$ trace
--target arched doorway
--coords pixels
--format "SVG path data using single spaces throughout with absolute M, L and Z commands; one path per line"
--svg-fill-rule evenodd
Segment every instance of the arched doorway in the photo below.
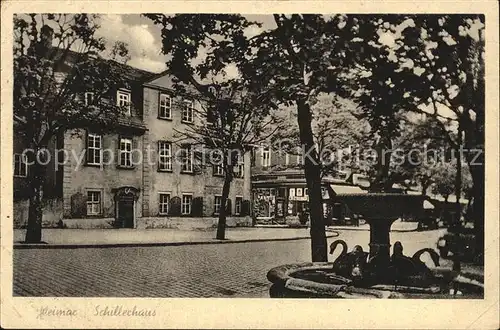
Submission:
M 136 203 L 138 199 L 139 195 L 139 189 L 134 187 L 125 186 L 112 190 L 115 194 L 115 227 L 120 228 L 135 228 L 135 217 Z

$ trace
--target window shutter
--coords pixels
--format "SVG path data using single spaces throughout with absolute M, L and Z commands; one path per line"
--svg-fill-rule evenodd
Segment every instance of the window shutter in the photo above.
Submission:
M 242 200 L 241 207 L 241 216 L 245 216 L 250 215 L 250 201 L 248 200 Z
M 170 215 L 175 216 L 180 216 L 181 212 L 181 198 L 177 196 L 173 196 L 175 197 L 171 197 L 170 204 Z
M 104 167 L 104 164 L 109 164 L 111 155 L 109 151 L 112 151 L 110 150 L 108 142 L 109 143 L 108 139 L 106 139 L 104 135 L 101 135 L 101 143 L 102 161 Z M 107 150 L 107 152 L 104 151 Z
M 85 144 L 84 142 L 85 148 L 85 157 L 87 164 L 90 160 L 90 153 L 88 152 L 89 142 L 89 132 L 90 131 L 86 130 L 85 139 Z
M 140 159 L 140 151 L 137 151 L 139 147 L 139 137 L 135 136 L 133 136 L 132 138 L 131 136 L 132 144 L 132 153 L 131 157 L 132 161 L 132 164 L 134 167 L 140 165 L 139 163 Z
M 200 217 L 204 216 L 203 215 L 203 197 L 195 197 L 193 200 L 192 208 L 192 212 L 193 216 Z
M 156 165 L 158 170 L 163 169 L 160 166 L 160 147 L 161 141 L 157 141 L 156 148 L 157 146 L 156 150 L 153 151 L 155 156 L 157 159 Z
M 71 196 L 71 216 L 74 218 L 80 218 L 86 216 L 86 212 L 87 212 L 86 208 L 87 198 L 86 194 L 82 194 L 81 192 L 78 192 Z
M 230 216 L 231 214 L 232 216 L 232 202 L 230 198 L 228 196 L 226 203 L 226 215 Z
M 116 144 L 115 153 L 115 163 L 117 166 L 121 165 L 120 156 L 120 142 L 122 138 L 121 134 L 120 136 L 119 134 L 118 137 Z

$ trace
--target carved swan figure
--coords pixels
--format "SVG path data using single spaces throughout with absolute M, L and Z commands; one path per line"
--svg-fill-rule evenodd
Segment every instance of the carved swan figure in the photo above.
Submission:
M 342 250 L 340 254 L 333 263 L 333 268 L 337 274 L 347 278 L 361 278 L 363 275 L 364 267 L 368 256 L 368 252 L 364 252 L 361 246 L 356 245 L 351 252 L 347 252 L 348 248 L 346 242 L 342 240 L 335 240 L 330 246 L 330 254 L 333 254 L 337 247 L 340 245 L 342 246 Z
M 438 253 L 434 250 L 430 248 L 425 248 L 418 251 L 412 256 L 412 260 L 419 269 L 429 269 L 423 261 L 421 261 L 421 257 L 424 253 L 428 253 L 431 258 L 433 262 L 435 267 L 436 267 L 440 266 L 439 259 L 440 258 Z
M 403 244 L 399 241 L 395 241 L 393 248 L 393 253 L 391 257 L 391 266 L 395 268 L 398 278 L 399 276 L 404 277 L 414 275 L 418 272 L 412 258 L 408 257 L 403 254 Z

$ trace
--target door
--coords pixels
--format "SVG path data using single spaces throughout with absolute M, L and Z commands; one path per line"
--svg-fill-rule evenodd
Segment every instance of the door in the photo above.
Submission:
M 117 223 L 117 227 L 122 228 L 134 228 L 134 200 L 133 196 L 120 196 L 119 200 L 117 201 L 118 205 Z

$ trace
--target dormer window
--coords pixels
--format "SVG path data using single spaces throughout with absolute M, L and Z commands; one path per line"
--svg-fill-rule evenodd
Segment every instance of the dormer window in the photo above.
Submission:
M 124 110 L 124 114 L 128 116 L 132 115 L 131 114 L 131 93 L 128 91 L 122 90 L 118 90 L 117 93 L 117 106 L 122 107 Z
M 94 100 L 94 93 L 92 92 L 85 92 L 84 97 L 84 101 L 86 106 L 93 104 Z
M 182 122 L 188 123 L 192 123 L 193 121 L 194 108 L 194 104 L 193 101 L 187 100 L 186 101 L 185 99 L 184 104 L 182 111 Z
M 270 148 L 268 147 L 264 147 L 261 151 L 261 165 L 264 167 L 269 167 L 271 164 L 271 157 Z

